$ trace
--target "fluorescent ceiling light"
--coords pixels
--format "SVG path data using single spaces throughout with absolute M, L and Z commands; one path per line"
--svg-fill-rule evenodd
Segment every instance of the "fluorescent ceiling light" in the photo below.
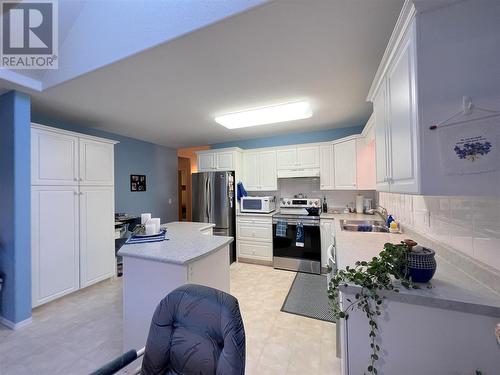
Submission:
M 263 107 L 254 108 L 243 111 L 228 114 L 215 117 L 215 121 L 226 128 L 231 129 L 241 128 L 261 125 L 310 118 L 312 115 L 311 107 L 308 101 L 298 101 Z

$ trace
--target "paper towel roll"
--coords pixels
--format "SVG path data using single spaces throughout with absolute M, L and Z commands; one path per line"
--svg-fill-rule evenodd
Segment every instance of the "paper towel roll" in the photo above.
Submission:
M 145 213 L 141 214 L 141 223 L 142 225 L 146 224 L 150 219 L 151 221 L 151 213 Z
M 363 210 L 364 196 L 359 194 L 356 197 L 356 212 L 359 213 L 363 213 Z
M 155 233 L 159 233 L 160 229 L 160 218 L 153 218 L 151 219 L 150 219 L 149 223 L 151 223 L 155 225 Z

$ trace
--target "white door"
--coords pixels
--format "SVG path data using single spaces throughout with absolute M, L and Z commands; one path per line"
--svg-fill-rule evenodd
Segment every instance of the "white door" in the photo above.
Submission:
M 235 169 L 234 162 L 234 153 L 232 152 L 221 152 L 216 154 L 216 166 L 217 170 L 233 170 Z
M 198 170 L 201 172 L 206 171 L 211 171 L 215 170 L 216 162 L 214 153 L 203 153 L 197 155 L 198 166 Z
M 78 137 L 37 129 L 31 129 L 31 185 L 74 185 L 78 184 Z
M 80 184 L 85 185 L 104 185 L 109 186 L 114 185 L 114 145 L 109 143 L 102 142 L 83 138 L 80 138 Z
M 81 187 L 80 202 L 80 285 L 82 288 L 110 277 L 114 275 L 115 271 L 114 226 L 114 187 L 94 187 L 87 186 Z
M 297 161 L 299 169 L 310 169 L 319 168 L 320 164 L 319 159 L 319 146 L 302 146 L 304 147 L 299 146 L 297 149 Z
M 32 186 L 31 199 L 31 212 L 32 254 L 31 258 L 32 272 L 32 307 L 37 306 L 79 289 L 79 227 L 78 204 L 78 186 Z
M 356 139 L 334 144 L 334 176 L 335 188 L 345 190 L 356 189 L 356 176 L 357 178 L 356 169 L 357 160 L 356 149 Z
M 320 190 L 332 190 L 335 188 L 334 183 L 334 166 L 333 149 L 333 145 L 330 144 L 326 145 L 321 145 L 320 148 Z
M 388 70 L 388 123 L 390 124 L 391 156 L 391 172 L 390 174 L 391 192 L 409 193 L 414 192 L 418 192 L 416 151 L 416 136 L 417 132 L 416 125 L 416 107 L 414 104 L 416 92 L 414 85 L 415 81 L 413 46 L 411 36 L 403 46 L 401 53 L 395 61 L 394 65 Z
M 243 182 L 246 190 L 253 191 L 259 191 L 259 152 L 253 151 L 251 152 L 245 152 L 243 155 L 243 172 L 244 178 Z
M 270 150 L 268 151 L 261 151 L 259 156 L 259 166 L 260 186 L 260 190 L 267 191 L 273 191 L 277 190 L 277 180 L 276 157 L 276 150 Z
M 376 187 L 378 191 L 389 191 L 389 177 L 388 173 L 389 169 L 389 153 L 388 134 L 386 112 L 386 88 L 385 83 L 381 85 L 378 93 L 373 102 L 375 134 L 375 148 L 376 170 Z
M 280 149 L 276 151 L 277 163 L 277 170 L 288 170 L 297 168 L 297 148 L 289 148 L 287 149 Z

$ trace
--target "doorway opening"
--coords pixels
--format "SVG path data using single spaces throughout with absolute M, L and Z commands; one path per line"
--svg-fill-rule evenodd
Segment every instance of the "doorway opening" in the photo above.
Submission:
M 192 217 L 191 198 L 191 159 L 183 157 L 178 157 L 178 200 L 179 204 L 178 211 L 178 221 L 191 221 Z

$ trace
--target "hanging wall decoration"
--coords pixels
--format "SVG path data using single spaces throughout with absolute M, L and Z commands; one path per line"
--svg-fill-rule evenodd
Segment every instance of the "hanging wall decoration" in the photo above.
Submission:
M 133 192 L 141 192 L 146 191 L 146 176 L 144 175 L 130 175 L 130 190 Z
M 489 172 L 498 170 L 500 159 L 500 112 L 474 107 L 469 97 L 464 97 L 463 110 L 440 123 L 430 127 L 431 131 L 437 129 L 438 133 L 439 148 L 443 173 L 447 175 L 462 174 L 469 174 Z

